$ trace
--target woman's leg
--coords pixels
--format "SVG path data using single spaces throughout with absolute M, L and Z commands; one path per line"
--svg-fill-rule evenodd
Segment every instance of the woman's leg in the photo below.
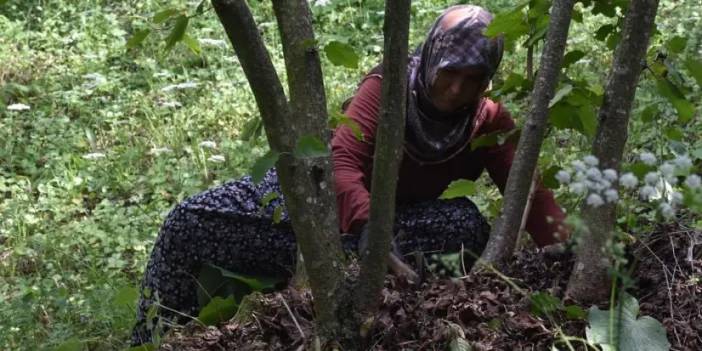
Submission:
M 187 321 L 183 314 L 196 316 L 199 308 L 197 298 L 197 276 L 204 264 L 213 264 L 231 271 L 243 274 L 271 276 L 290 276 L 293 271 L 296 248 L 294 235 L 285 210 L 279 223 L 273 223 L 274 207 L 282 205 L 282 195 L 265 206 L 261 207 L 261 199 L 270 192 L 281 194 L 275 172 L 271 170 L 260 184 L 254 184 L 249 176 L 206 191 L 188 199 L 172 210 L 160 231 L 147 266 L 142 286 L 142 292 L 138 307 L 137 322 L 132 337 L 132 343 L 136 345 L 150 342 L 155 323 L 148 323 L 146 317 L 150 308 L 155 301 L 158 306 L 158 317 L 168 322 L 180 322 Z

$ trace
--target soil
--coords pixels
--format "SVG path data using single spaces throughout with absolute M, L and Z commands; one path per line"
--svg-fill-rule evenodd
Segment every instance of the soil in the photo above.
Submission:
M 572 254 L 551 255 L 531 249 L 519 252 L 505 274 L 487 273 L 473 274 L 458 278 L 429 279 L 418 288 L 392 276 L 387 278 L 380 310 L 366 332 L 367 350 L 464 350 L 449 347 L 458 335 L 469 342 L 475 350 L 550 350 L 554 342 L 558 349 L 568 349 L 560 341 L 559 334 L 584 338 L 587 322 L 582 319 L 569 319 L 565 312 L 557 311 L 544 318 L 533 311 L 530 296 L 537 292 L 545 292 L 562 299 L 573 262 Z M 640 301 L 640 314 L 654 317 L 665 326 L 672 350 L 702 350 L 702 232 L 673 226 L 664 228 L 629 246 L 629 252 L 634 282 L 629 292 Z M 161 350 L 306 350 L 313 339 L 313 317 L 310 292 L 289 289 L 259 297 L 258 305 L 248 321 L 230 321 L 217 327 L 205 328 L 193 325 L 174 330 L 161 346 Z M 584 350 L 585 346 L 573 341 L 574 349 Z

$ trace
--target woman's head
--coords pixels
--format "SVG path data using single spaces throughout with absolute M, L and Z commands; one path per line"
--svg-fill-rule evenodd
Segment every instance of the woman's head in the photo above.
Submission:
M 473 104 L 480 98 L 496 71 L 502 56 L 502 38 L 489 39 L 482 33 L 492 19 L 492 15 L 482 7 L 467 5 L 459 5 L 447 9 L 437 20 L 432 27 L 422 48 L 419 70 L 417 77 L 434 107 L 443 112 L 452 112 Z

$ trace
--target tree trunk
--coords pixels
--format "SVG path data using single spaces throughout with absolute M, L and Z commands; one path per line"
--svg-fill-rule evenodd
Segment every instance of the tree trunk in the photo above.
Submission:
M 532 179 L 537 163 L 547 124 L 548 112 L 548 105 L 554 93 L 563 57 L 570 23 L 574 0 L 555 0 L 552 7 L 549 27 L 534 90 L 532 94 L 529 116 L 523 128 L 514 159 L 508 178 L 504 193 L 503 210 L 492 231 L 486 248 L 481 257 L 482 264 L 476 264 L 473 269 L 478 269 L 483 264 L 502 265 L 513 253 Z
M 344 264 L 338 228 L 331 162 L 329 156 L 301 159 L 295 158 L 292 153 L 297 142 L 303 136 L 314 136 L 328 144 L 326 105 L 318 52 L 315 46 L 308 3 L 304 0 L 275 0 L 274 7 L 282 36 L 291 100 L 288 105 L 284 92 L 245 0 L 213 0 L 213 5 L 233 45 L 257 101 L 271 149 L 281 153 L 276 166 L 297 242 L 304 257 L 305 266 L 314 298 L 317 327 L 323 342 L 335 339 L 340 328 L 337 318 Z
M 387 269 L 387 261 L 393 233 L 397 176 L 404 149 L 403 148 L 406 110 L 408 41 L 410 10 L 410 0 L 388 0 L 385 7 L 383 74 L 381 108 L 377 128 L 371 191 L 371 202 L 369 224 L 369 253 L 362 256 L 359 284 L 356 293 L 357 306 L 362 313 L 371 314 L 377 308 Z
M 609 77 L 603 103 L 599 111 L 597 132 L 593 143 L 592 152 L 600 161 L 600 167 L 604 169 L 611 168 L 619 171 L 621 161 L 627 137 L 629 116 L 642 66 L 641 63 L 645 56 L 654 23 L 659 0 L 631 0 L 623 28 L 621 40 L 614 54 L 614 62 Z M 590 227 L 583 235 L 581 243 L 577 248 L 577 260 L 568 285 L 568 295 L 577 301 L 585 303 L 605 300 L 609 293 L 610 282 L 607 272 L 610 262 L 605 253 L 606 241 L 610 238 L 616 219 L 615 210 L 617 204 L 607 204 L 597 207 L 584 205 L 582 209 L 584 221 Z

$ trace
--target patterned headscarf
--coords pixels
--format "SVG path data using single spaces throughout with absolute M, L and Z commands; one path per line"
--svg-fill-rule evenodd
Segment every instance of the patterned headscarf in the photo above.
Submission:
M 429 91 L 440 69 L 451 68 L 478 68 L 484 72 L 483 83 L 485 87 L 493 77 L 502 58 L 503 42 L 501 37 L 490 39 L 486 37 L 482 33 L 492 19 L 492 15 L 486 10 L 480 7 L 471 5 L 459 5 L 448 8 L 436 21 L 429 32 L 426 40 L 416 54 L 410 57 L 408 71 L 408 100 L 405 149 L 412 158 L 425 164 L 440 163 L 454 156 L 467 146 L 470 133 L 471 123 L 475 114 L 479 112 L 482 101 L 472 106 L 466 106 L 458 111 L 443 114 L 434 108 L 429 97 Z M 441 22 L 447 14 L 456 10 L 467 12 L 457 25 L 444 29 Z

